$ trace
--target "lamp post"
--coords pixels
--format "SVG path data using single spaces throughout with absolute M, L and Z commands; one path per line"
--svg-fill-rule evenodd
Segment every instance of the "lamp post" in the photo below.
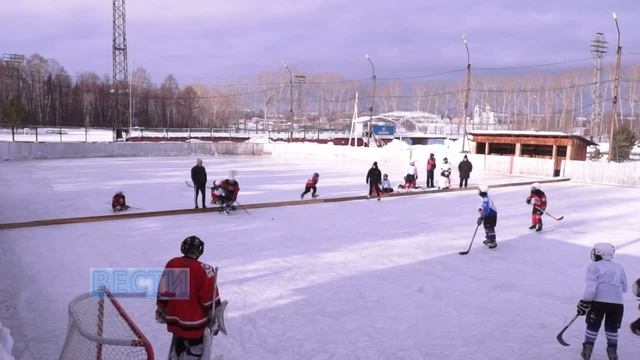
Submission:
M 368 125 L 368 138 L 367 143 L 370 148 L 371 139 L 372 135 L 372 120 L 374 109 L 375 100 L 376 78 L 375 71 L 375 67 L 369 55 L 365 53 L 365 57 L 369 62 L 371 66 L 372 70 L 372 78 L 373 82 L 372 91 L 372 99 L 370 109 L 370 117 Z
M 470 83 L 471 69 L 469 48 L 467 43 L 466 34 L 462 33 L 462 37 L 465 47 L 467 55 L 467 61 L 466 84 L 466 89 L 464 98 L 463 109 L 463 133 L 462 152 L 465 153 L 465 145 L 467 141 L 467 123 L 468 103 L 470 88 Z
M 620 43 L 620 30 L 617 18 L 616 12 L 613 12 L 612 15 L 616 26 L 617 32 L 617 58 L 615 72 L 615 78 L 612 101 L 612 115 L 610 127 L 609 146 L 609 154 L 608 159 L 609 163 L 612 160 L 613 138 L 615 126 L 617 125 L 617 106 L 619 90 L 620 71 L 621 63 L 621 57 L 622 49 Z
M 283 65 L 287 70 L 289 72 L 290 78 L 290 110 L 289 114 L 290 118 L 290 130 L 289 141 L 291 142 L 293 139 L 293 123 L 294 119 L 293 106 L 293 74 L 287 63 L 283 60 L 282 61 Z

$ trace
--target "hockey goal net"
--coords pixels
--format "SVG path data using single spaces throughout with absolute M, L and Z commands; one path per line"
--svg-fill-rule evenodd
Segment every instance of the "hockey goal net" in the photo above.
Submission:
M 101 288 L 98 292 L 80 295 L 71 301 L 68 308 L 69 316 L 68 330 L 60 360 L 108 360 L 115 359 L 154 360 L 153 350 L 148 340 L 131 319 L 111 292 L 105 288 Z

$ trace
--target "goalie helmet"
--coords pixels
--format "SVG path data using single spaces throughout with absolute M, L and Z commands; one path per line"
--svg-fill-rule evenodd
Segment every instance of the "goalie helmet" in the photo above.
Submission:
M 479 193 L 488 193 L 489 188 L 488 185 L 482 184 L 483 185 L 479 185 L 478 189 Z
M 203 254 L 204 250 L 204 243 L 199 237 L 195 236 L 189 236 L 182 241 L 181 247 L 181 251 L 183 255 L 196 259 L 197 259 Z
M 591 251 L 591 257 L 592 261 L 609 260 L 613 259 L 615 253 L 615 249 L 613 245 L 608 243 L 599 243 L 594 245 Z

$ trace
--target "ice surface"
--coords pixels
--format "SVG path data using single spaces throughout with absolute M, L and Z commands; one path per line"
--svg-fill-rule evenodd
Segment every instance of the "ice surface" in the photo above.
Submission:
M 213 213 L 17 229 L 0 231 L 0 321 L 12 331 L 16 360 L 56 358 L 63 345 L 67 321 L 67 303 L 88 289 L 90 267 L 162 267 L 169 258 L 179 255 L 179 244 L 187 235 L 199 235 L 207 244 L 202 260 L 221 268 L 220 294 L 229 301 L 227 325 L 229 336 L 216 337 L 214 353 L 229 359 L 577 359 L 584 332 L 584 322 L 580 319 L 564 334 L 571 347 L 562 347 L 554 340 L 557 333 L 575 313 L 575 305 L 582 294 L 591 245 L 607 240 L 617 246 L 616 260 L 625 267 L 630 282 L 640 277 L 640 224 L 637 220 L 640 198 L 638 189 L 565 182 L 542 185 L 549 198 L 549 211 L 555 216 L 566 216 L 560 223 L 546 216 L 544 232 L 529 232 L 531 208 L 524 203 L 529 187 L 523 186 L 490 190 L 499 212 L 497 232 L 499 248 L 489 251 L 482 244 L 482 229 L 469 254 L 461 257 L 457 251 L 466 250 L 474 230 L 479 198 L 474 191 L 357 201 L 250 210 L 252 217 L 239 210 L 228 217 Z M 148 210 L 193 207 L 193 191 L 184 184 L 196 158 L 113 158 L 11 162 L 0 164 L 1 222 L 111 213 L 108 202 L 115 191 L 124 190 L 130 204 Z M 230 168 L 238 169 L 242 203 L 296 199 L 314 170 L 321 174 L 318 190 L 323 197 L 366 193 L 365 174 L 370 164 L 316 160 L 282 162 L 268 157 L 224 157 L 203 158 L 211 179 L 226 176 Z M 165 356 L 171 340 L 164 327 L 154 321 L 155 302 L 148 300 L 121 300 L 124 307 L 151 341 L 159 359 Z M 638 316 L 635 299 L 629 292 L 624 295 L 626 310 L 620 334 L 620 359 L 636 358 L 638 338 L 629 332 L 627 324 Z M 472 184 L 523 180 L 473 173 Z M 604 334 L 600 334 L 593 359 L 604 359 Z M 403 162 L 395 168 L 389 165 L 390 173 L 402 172 L 407 165 Z M 392 175 L 395 184 L 402 178 Z

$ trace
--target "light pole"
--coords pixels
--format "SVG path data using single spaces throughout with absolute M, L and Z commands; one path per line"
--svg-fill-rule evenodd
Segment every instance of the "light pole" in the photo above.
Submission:
M 610 127 L 609 146 L 609 154 L 608 159 L 609 163 L 612 160 L 613 138 L 615 126 L 617 125 L 617 106 L 619 90 L 620 71 L 621 63 L 621 57 L 622 49 L 620 43 L 620 30 L 617 18 L 616 12 L 613 12 L 612 14 L 617 30 L 617 57 L 615 73 L 615 79 L 613 92 L 612 105 L 612 115 Z
M 371 66 L 372 70 L 372 78 L 373 82 L 372 93 L 372 99 L 370 109 L 370 117 L 368 125 L 368 137 L 367 144 L 370 148 L 371 139 L 372 135 L 372 120 L 374 109 L 375 100 L 376 78 L 375 71 L 375 67 L 369 55 L 365 53 L 365 57 L 369 62 Z
M 463 118 L 464 116 L 463 125 L 463 133 L 462 152 L 465 153 L 465 145 L 467 141 L 467 123 L 468 103 L 470 88 L 470 83 L 471 69 L 469 48 L 467 43 L 466 34 L 462 33 L 462 37 L 465 47 L 467 54 L 467 61 L 466 84 L 466 89 L 464 98 L 463 111 Z
M 293 106 L 293 74 L 287 63 L 283 60 L 282 61 L 283 65 L 287 70 L 289 72 L 290 78 L 290 115 L 289 113 L 290 119 L 290 132 L 289 141 L 291 142 L 293 139 L 293 123 L 294 119 Z

